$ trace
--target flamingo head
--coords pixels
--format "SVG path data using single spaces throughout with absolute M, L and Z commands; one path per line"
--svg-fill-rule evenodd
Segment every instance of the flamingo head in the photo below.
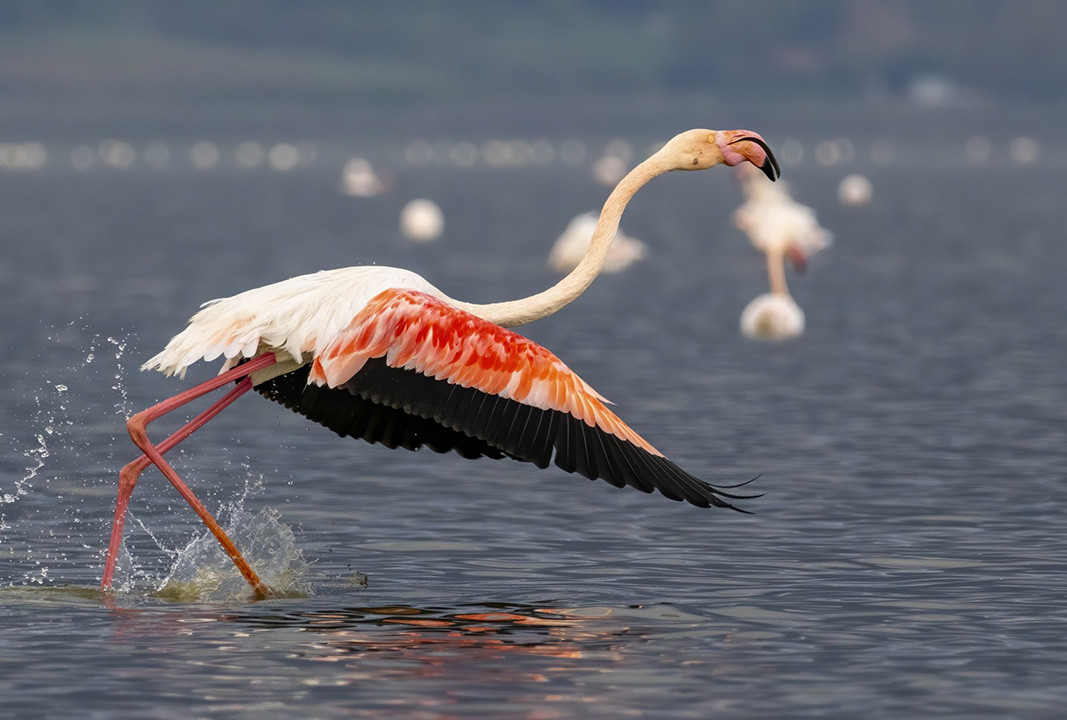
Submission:
M 660 152 L 665 156 L 672 169 L 685 170 L 702 170 L 721 164 L 733 166 L 745 161 L 760 169 L 769 179 L 776 180 L 780 174 L 779 166 L 766 142 L 756 133 L 744 130 L 721 131 L 697 129 L 679 134 L 670 140 Z

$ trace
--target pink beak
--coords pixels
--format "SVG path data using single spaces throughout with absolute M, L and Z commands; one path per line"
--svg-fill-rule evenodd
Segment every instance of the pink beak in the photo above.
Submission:
M 753 135 L 747 135 L 730 142 L 729 145 L 732 145 L 743 142 L 751 142 L 756 144 L 762 149 L 766 156 L 763 162 L 757 166 L 771 181 L 775 181 L 781 174 L 779 166 L 775 158 L 768 145 L 760 137 Z

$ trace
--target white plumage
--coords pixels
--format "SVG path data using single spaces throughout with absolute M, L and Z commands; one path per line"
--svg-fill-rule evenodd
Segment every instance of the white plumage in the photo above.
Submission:
M 349 160 L 343 168 L 340 186 L 340 191 L 344 194 L 357 197 L 374 197 L 384 192 L 389 185 L 378 175 L 369 161 L 363 158 L 356 157 Z
M 747 234 L 752 245 L 763 253 L 798 254 L 804 259 L 829 246 L 833 239 L 833 234 L 819 224 L 814 210 L 810 207 L 797 202 L 789 195 L 787 188 L 778 186 L 785 183 L 770 183 L 757 174 L 753 175 L 746 172 L 743 187 L 747 201 L 737 208 L 733 215 L 734 224 Z
M 592 213 L 583 213 L 573 218 L 554 244 L 548 256 L 548 264 L 551 269 L 558 272 L 568 272 L 574 269 L 586 254 L 597 223 L 597 216 Z M 620 229 L 608 249 L 602 270 L 606 273 L 620 272 L 635 262 L 645 258 L 647 254 L 647 246 L 641 241 L 626 235 Z
M 441 208 L 432 200 L 421 198 L 410 201 L 405 205 L 401 212 L 399 222 L 400 229 L 403 235 L 410 240 L 417 242 L 429 242 L 437 239 L 444 230 L 444 217 Z
M 842 179 L 838 187 L 838 199 L 845 206 L 858 206 L 867 204 L 871 200 L 873 193 L 873 186 L 869 179 L 862 175 L 854 173 L 846 176 Z
M 299 276 L 223 298 L 205 302 L 182 332 L 172 338 L 161 352 L 147 361 L 141 368 L 158 370 L 166 374 L 184 376 L 187 367 L 200 360 L 211 361 L 221 356 L 225 358 L 224 371 L 236 365 L 238 361 L 266 352 L 274 352 L 296 363 L 304 363 L 306 353 L 318 354 L 380 291 L 392 288 L 410 288 L 441 298 L 447 297 L 421 276 L 409 270 L 379 266 L 357 266 L 328 270 Z

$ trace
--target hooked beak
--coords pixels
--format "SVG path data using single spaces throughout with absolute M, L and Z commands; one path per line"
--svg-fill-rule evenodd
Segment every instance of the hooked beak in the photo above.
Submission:
M 775 181 L 781 175 L 779 166 L 770 148 L 762 138 L 754 135 L 747 135 L 727 143 L 732 146 L 739 143 L 748 142 L 754 143 L 761 149 L 763 153 L 747 152 L 742 148 L 737 148 L 750 162 L 761 170 L 771 181 Z

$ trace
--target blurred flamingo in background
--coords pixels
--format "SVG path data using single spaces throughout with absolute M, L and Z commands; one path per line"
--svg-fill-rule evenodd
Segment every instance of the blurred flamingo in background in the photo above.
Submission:
M 131 417 L 127 424 L 131 438 L 144 454 L 122 468 L 110 543 L 101 585 L 106 590 L 112 584 L 128 502 L 140 474 L 150 463 L 157 466 L 208 526 L 258 596 L 270 593 L 227 534 L 162 456 L 251 389 L 341 434 L 412 450 L 425 446 L 439 452 L 453 450 L 465 457 L 508 457 L 546 467 L 551 461 L 564 470 L 698 505 L 734 508 L 728 500 L 742 497 L 706 483 L 678 468 L 613 413 L 601 396 L 548 350 L 507 329 L 551 315 L 580 296 L 600 273 L 626 204 L 643 185 L 664 172 L 751 163 L 773 180 L 779 173 L 777 163 L 761 136 L 747 131 L 690 130 L 675 137 L 621 180 L 606 200 L 585 257 L 574 270 L 549 289 L 523 299 L 482 305 L 454 300 L 412 271 L 378 266 L 351 267 L 303 275 L 205 304 L 184 329 L 142 367 L 182 376 L 195 361 L 225 358 L 220 375 Z M 164 441 L 152 443 L 146 425 L 199 397 L 235 382 L 227 393 Z
M 757 173 L 748 172 L 748 168 L 740 168 L 741 185 L 746 201 L 734 212 L 733 219 L 736 226 L 747 234 L 752 245 L 765 255 L 771 292 L 759 296 L 743 310 L 740 320 L 741 330 L 746 337 L 765 340 L 783 340 L 801 335 L 805 327 L 804 313 L 789 293 L 785 273 L 785 257 L 789 258 L 797 272 L 803 272 L 811 255 L 832 243 L 833 235 L 818 223 L 814 210 L 793 200 L 784 183 L 770 184 Z
M 392 181 L 375 170 L 372 164 L 366 158 L 355 157 L 347 161 L 342 171 L 339 189 L 341 193 L 349 196 L 369 198 L 379 195 L 385 192 L 391 187 Z
M 592 213 L 584 213 L 573 218 L 554 244 L 548 256 L 548 266 L 553 270 L 559 272 L 569 272 L 579 264 L 587 252 L 597 224 L 597 216 Z M 607 251 L 604 264 L 601 271 L 605 273 L 615 273 L 620 272 L 647 255 L 647 244 L 625 234 L 619 230 Z
M 402 209 L 399 218 L 399 225 L 401 232 L 406 238 L 415 242 L 430 242 L 436 240 L 444 230 L 444 215 L 439 205 L 431 200 L 422 198 L 409 201 Z

